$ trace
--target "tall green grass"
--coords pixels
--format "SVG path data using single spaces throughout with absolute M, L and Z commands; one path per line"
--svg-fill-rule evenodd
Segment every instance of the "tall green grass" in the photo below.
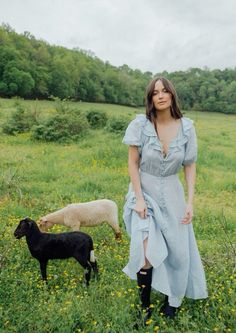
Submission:
M 80 139 L 77 143 L 69 144 L 41 143 L 32 141 L 30 133 L 14 136 L 0 135 L 0 218 L 0 271 L 0 332 L 35 332 L 39 333 L 54 332 L 84 332 L 88 333 L 103 332 L 115 333 L 132 332 L 138 298 L 136 283 L 129 280 L 121 271 L 127 262 L 129 253 L 129 240 L 125 232 L 122 220 L 122 210 L 129 180 L 127 169 L 127 147 L 121 144 L 122 135 L 100 130 L 89 130 L 88 135 Z M 235 251 L 236 153 L 235 149 L 236 135 L 236 117 L 228 115 L 196 112 L 186 112 L 185 116 L 194 119 L 198 135 L 199 153 L 197 168 L 197 182 L 196 186 L 194 228 L 206 272 L 209 294 L 209 299 L 196 301 L 185 299 L 177 319 L 173 322 L 165 319 L 157 313 L 164 296 L 152 292 L 152 302 L 154 306 L 153 322 L 140 332 L 226 332 L 236 332 L 235 309 Z M 99 265 L 101 279 L 97 282 L 92 282 L 88 290 L 82 286 L 83 269 L 72 259 L 63 261 L 50 261 L 48 267 L 49 282 L 47 287 L 40 280 L 38 262 L 31 258 L 24 240 L 16 241 L 13 236 L 13 232 L 19 220 L 25 216 L 30 216 L 36 220 L 41 216 L 72 202 L 82 202 L 101 198 L 109 198 L 116 201 L 119 207 L 120 224 L 123 231 L 123 239 L 118 244 L 114 239 L 113 231 L 105 224 L 99 227 L 82 229 L 93 237 L 95 245 L 95 252 Z M 103 110 L 108 116 L 123 115 L 131 119 L 144 110 L 112 105 L 81 103 L 71 103 L 85 112 L 92 110 Z M 38 108 L 44 117 L 55 112 L 55 102 L 41 101 L 21 101 L 30 108 Z M 0 126 L 14 109 L 14 100 L 0 100 Z M 67 229 L 56 226 L 52 229 L 56 232 Z M 180 177 L 183 182 L 183 171 Z

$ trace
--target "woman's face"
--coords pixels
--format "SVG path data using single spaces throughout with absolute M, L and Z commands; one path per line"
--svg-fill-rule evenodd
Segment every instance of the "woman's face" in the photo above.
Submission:
M 172 96 L 171 93 L 167 92 L 161 80 L 158 80 L 155 84 L 155 85 L 152 98 L 155 109 L 159 111 L 162 111 L 170 108 L 172 100 Z

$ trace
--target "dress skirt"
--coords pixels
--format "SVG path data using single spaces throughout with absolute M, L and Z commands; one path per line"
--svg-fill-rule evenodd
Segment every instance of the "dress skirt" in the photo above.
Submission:
M 136 274 L 145 264 L 143 240 L 148 237 L 148 243 L 146 253 L 146 257 L 153 267 L 152 286 L 157 291 L 169 296 L 169 302 L 171 306 L 179 307 L 184 296 L 194 299 L 200 299 L 208 297 L 204 271 L 195 238 L 192 223 L 185 225 L 181 223 L 185 210 L 186 205 L 184 195 L 184 190 L 177 174 L 164 177 L 157 177 L 144 172 L 140 172 L 141 185 L 143 193 L 148 209 L 148 215 L 146 219 L 141 219 L 134 209 L 136 200 L 131 183 L 126 198 L 123 216 L 127 231 L 131 238 L 129 262 L 123 270 L 131 279 L 136 279 Z

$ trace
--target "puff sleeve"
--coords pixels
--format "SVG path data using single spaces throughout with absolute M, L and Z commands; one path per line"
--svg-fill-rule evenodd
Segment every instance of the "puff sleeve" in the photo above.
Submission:
M 122 143 L 135 146 L 142 147 L 142 129 L 145 123 L 146 119 L 145 115 L 140 114 L 142 115 L 137 115 L 135 119 L 131 121 L 126 130 Z
M 183 166 L 191 164 L 197 161 L 197 138 L 195 128 L 193 124 L 192 125 L 189 130 L 188 140 L 187 140 L 185 148 L 185 155 L 183 163 L 181 164 L 185 165 Z

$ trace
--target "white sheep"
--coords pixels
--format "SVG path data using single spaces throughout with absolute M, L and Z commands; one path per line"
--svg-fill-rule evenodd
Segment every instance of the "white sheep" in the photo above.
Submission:
M 46 231 L 50 228 L 55 224 L 60 224 L 72 228 L 73 231 L 79 231 L 80 227 L 89 227 L 98 225 L 106 221 L 113 229 L 115 233 L 116 239 L 121 238 L 121 234 L 119 226 L 118 215 L 118 208 L 115 202 L 107 199 L 102 199 L 83 203 L 76 203 L 70 204 L 63 208 L 52 213 L 50 213 L 40 218 L 39 223 L 41 230 Z

